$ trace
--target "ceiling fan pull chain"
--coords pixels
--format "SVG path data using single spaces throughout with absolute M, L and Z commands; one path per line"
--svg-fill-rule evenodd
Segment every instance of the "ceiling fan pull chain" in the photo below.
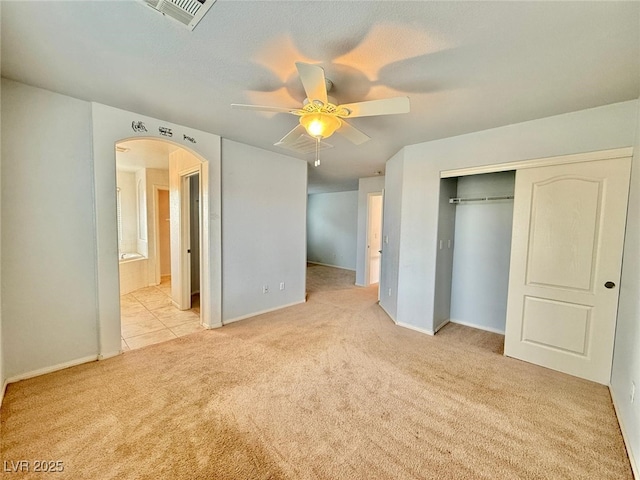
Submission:
M 319 151 L 319 145 L 320 141 L 319 137 L 316 137 L 316 159 L 314 163 L 315 168 L 316 167 L 320 166 Z

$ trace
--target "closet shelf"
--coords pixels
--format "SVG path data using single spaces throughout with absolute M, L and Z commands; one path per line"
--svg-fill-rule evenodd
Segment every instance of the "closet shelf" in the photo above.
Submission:
M 466 197 L 458 197 L 450 198 L 449 201 L 450 204 L 459 204 L 469 202 L 474 202 L 474 203 L 495 201 L 504 200 L 511 200 L 515 197 L 512 195 L 501 195 L 497 196 L 488 196 Z

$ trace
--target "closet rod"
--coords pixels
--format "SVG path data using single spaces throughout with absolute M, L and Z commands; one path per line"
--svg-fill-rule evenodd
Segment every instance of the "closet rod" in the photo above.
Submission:
M 502 200 L 509 200 L 514 199 L 514 195 L 503 195 L 499 196 L 494 196 L 472 197 L 455 197 L 449 199 L 449 203 L 454 204 L 458 204 L 466 202 L 482 202 Z

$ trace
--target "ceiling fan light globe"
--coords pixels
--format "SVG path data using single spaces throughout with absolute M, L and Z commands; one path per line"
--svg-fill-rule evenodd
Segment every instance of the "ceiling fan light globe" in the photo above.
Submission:
M 301 116 L 299 122 L 305 128 L 308 134 L 313 137 L 320 139 L 329 137 L 340 127 L 342 123 L 339 118 L 332 115 L 328 115 L 321 113 L 314 113 Z

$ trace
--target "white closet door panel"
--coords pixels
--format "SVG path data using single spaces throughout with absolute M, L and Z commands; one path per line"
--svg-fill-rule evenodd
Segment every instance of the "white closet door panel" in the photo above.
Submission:
M 631 159 L 625 158 L 518 170 L 516 177 L 514 220 L 505 342 L 505 355 L 517 358 L 604 384 L 609 382 L 614 338 Z

